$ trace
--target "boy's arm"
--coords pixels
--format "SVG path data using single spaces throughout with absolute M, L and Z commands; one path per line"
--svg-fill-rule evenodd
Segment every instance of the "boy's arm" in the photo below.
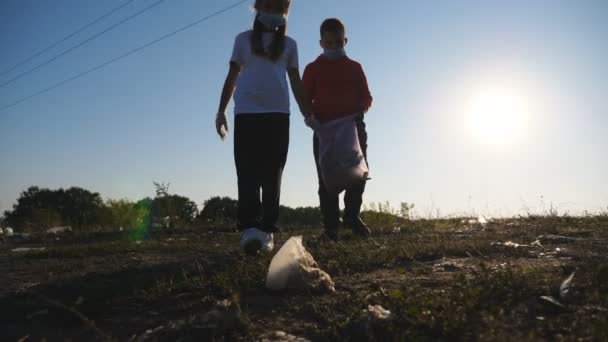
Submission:
M 368 86 L 367 79 L 362 67 L 359 64 L 360 78 L 360 82 L 361 104 L 363 112 L 363 113 L 367 113 L 368 111 L 371 107 L 373 100 Z
M 303 91 L 303 95 L 308 103 L 312 106 L 315 97 L 314 84 L 314 74 L 310 64 L 306 66 L 302 78 Z M 314 114 L 311 107 L 311 113 L 309 114 Z
M 308 117 L 311 113 L 310 104 L 307 97 L 303 93 L 302 81 L 300 77 L 299 70 L 296 68 L 288 68 L 288 74 L 292 91 L 300 109 L 300 110 L 304 117 Z

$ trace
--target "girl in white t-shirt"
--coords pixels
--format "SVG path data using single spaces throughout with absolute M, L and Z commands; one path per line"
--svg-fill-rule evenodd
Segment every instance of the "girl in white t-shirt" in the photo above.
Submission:
M 228 128 L 225 110 L 234 92 L 235 113 L 234 154 L 238 180 L 238 228 L 241 232 L 241 247 L 249 254 L 272 250 L 274 246 L 273 233 L 277 231 L 276 225 L 279 208 L 281 179 L 288 151 L 289 137 L 289 116 L 290 112 L 289 93 L 286 75 L 288 75 L 293 93 L 302 113 L 307 117 L 309 106 L 302 101 L 297 45 L 295 41 L 286 35 L 287 21 L 291 0 L 256 0 L 254 6 L 256 14 L 252 29 L 238 34 L 235 40 L 229 71 L 224 84 L 216 120 L 217 133 L 224 139 Z M 260 189 L 263 195 L 260 202 Z

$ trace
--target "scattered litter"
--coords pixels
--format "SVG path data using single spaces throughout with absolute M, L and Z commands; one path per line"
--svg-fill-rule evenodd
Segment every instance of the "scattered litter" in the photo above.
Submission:
M 119 231 L 118 229 L 119 232 L 123 232 L 124 228 L 123 230 L 123 227 L 119 227 Z
M 9 237 L 14 235 L 14 232 L 13 228 L 9 227 L 5 228 L 4 229 L 4 234 Z
M 368 309 L 363 311 L 370 313 L 368 314 L 374 318 L 380 320 L 384 320 L 390 318 L 391 314 L 390 310 L 385 309 L 380 305 L 368 305 Z
M 71 232 L 73 231 L 71 226 L 61 226 L 59 227 L 55 227 L 48 229 L 47 229 L 46 233 L 49 234 L 58 234 L 62 233 Z
M 305 248 L 302 243 L 302 235 L 289 238 L 273 258 L 270 265 L 267 276 L 266 283 L 267 288 L 277 291 L 287 288 L 311 289 L 331 292 L 335 292 L 335 284 L 329 275 L 318 267 L 318 265 L 312 256 Z
M 20 247 L 10 250 L 13 252 L 29 252 L 38 251 L 42 251 L 46 250 L 46 247 L 41 247 L 37 248 L 31 247 Z
M 491 270 L 496 271 L 503 269 L 505 269 L 509 266 L 508 265 L 505 261 L 505 263 L 495 264 L 490 267 Z
M 546 301 L 547 302 L 552 304 L 558 307 L 562 308 L 566 307 L 556 299 L 554 297 L 550 296 L 541 296 L 540 298 Z
M 541 316 L 537 316 L 536 319 L 540 321 L 544 321 L 545 319 L 545 317 Z
M 392 231 L 394 233 L 400 233 L 401 231 L 401 227 L 394 227 Z
M 46 315 L 50 312 L 49 311 L 48 309 L 41 309 L 43 310 L 39 310 L 31 314 L 26 317 L 28 320 L 33 318 L 37 316 Z
M 532 248 L 533 247 L 537 247 L 544 248 L 539 239 L 536 240 L 531 243 Z
M 17 340 L 17 342 L 24 342 L 28 340 L 30 336 L 29 334 L 26 335 Z
M 479 215 L 478 219 L 477 220 L 481 225 L 485 225 L 489 222 L 488 221 L 483 215 Z
M 140 245 L 144 242 L 142 240 L 138 240 L 134 242 L 136 243 L 134 244 Z
M 556 244 L 561 244 L 574 243 L 579 241 L 581 239 L 577 238 L 564 236 L 554 235 L 541 235 L 537 238 L 543 243 Z
M 152 329 L 150 329 L 146 330 L 145 335 L 144 333 L 144 338 L 154 334 L 164 329 L 165 327 L 162 325 Z
M 308 339 L 300 337 L 295 336 L 287 333 L 283 331 L 277 331 L 265 334 L 259 337 L 259 342 L 311 342 Z
M 501 245 L 507 247 L 517 248 L 524 247 L 530 247 L 529 245 L 525 245 L 517 243 L 510 241 L 508 241 L 503 243 L 499 242 L 492 242 L 491 245 Z
M 365 300 L 367 303 L 372 304 L 377 301 L 381 300 L 382 298 L 386 297 L 387 293 L 386 289 L 382 287 L 381 286 L 379 290 L 374 292 L 367 295 L 366 294 Z
M 459 270 L 465 267 L 461 264 L 452 261 L 446 260 L 442 260 L 444 261 L 439 262 L 434 265 L 433 264 L 432 271 L 435 272 L 454 272 Z
M 574 271 L 566 280 L 564 280 L 560 286 L 560 297 L 561 299 L 565 299 L 569 294 L 571 288 L 571 284 L 575 273 Z

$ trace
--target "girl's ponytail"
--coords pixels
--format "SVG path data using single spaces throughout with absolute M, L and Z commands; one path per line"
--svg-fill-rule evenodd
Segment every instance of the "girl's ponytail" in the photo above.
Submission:
M 274 37 L 270 45 L 266 48 L 264 47 L 263 36 L 264 32 L 269 32 L 264 25 L 258 20 L 256 15 L 256 19 L 254 20 L 253 33 L 251 37 L 251 42 L 252 50 L 255 55 L 266 57 L 276 62 L 281 56 L 285 48 L 285 39 L 287 27 L 286 25 L 279 26 L 274 32 Z

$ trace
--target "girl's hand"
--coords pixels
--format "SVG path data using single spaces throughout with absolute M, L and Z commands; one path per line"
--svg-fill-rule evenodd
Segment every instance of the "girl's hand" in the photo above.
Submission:
M 225 112 L 218 112 L 216 115 L 215 123 L 216 127 L 216 130 L 218 134 L 222 140 L 225 140 L 226 136 L 226 132 L 228 132 L 229 131 L 227 119 Z

